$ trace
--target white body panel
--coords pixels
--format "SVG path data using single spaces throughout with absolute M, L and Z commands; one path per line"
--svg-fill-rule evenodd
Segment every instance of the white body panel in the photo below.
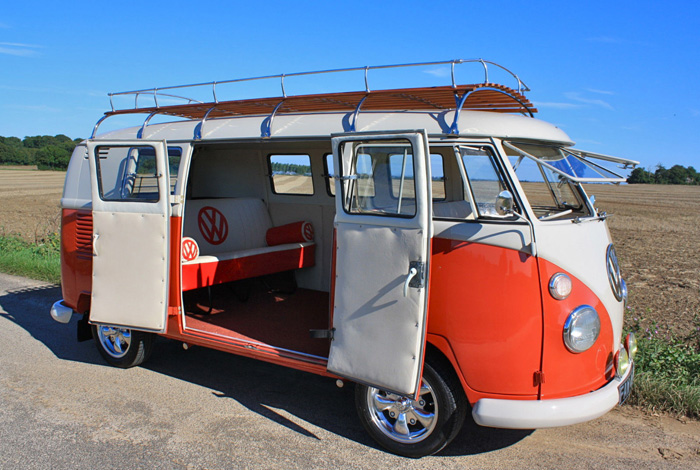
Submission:
M 566 270 L 584 282 L 603 303 L 609 315 L 613 330 L 613 338 L 618 339 L 622 337 L 622 329 L 624 309 L 623 302 L 617 300 L 614 295 L 609 282 L 606 260 L 606 248 L 612 242 L 606 222 L 602 220 L 589 220 L 576 225 L 570 221 L 548 221 L 535 224 L 538 250 L 538 256 Z M 614 344 L 614 349 L 616 352 L 620 344 Z
M 509 139 L 535 139 L 556 142 L 569 145 L 573 143 L 568 135 L 558 128 L 547 122 L 525 116 L 475 111 L 462 111 L 459 121 L 460 137 L 487 137 L 494 136 Z M 449 111 L 439 114 L 424 112 L 367 112 L 359 114 L 357 132 L 391 131 L 398 129 L 425 129 L 428 134 L 447 134 L 454 115 Z M 271 138 L 294 138 L 316 136 L 328 137 L 329 135 L 350 131 L 349 124 L 352 113 L 325 113 L 304 115 L 284 114 L 275 117 L 272 127 Z M 202 140 L 250 139 L 261 139 L 261 125 L 268 115 L 235 117 L 205 121 L 201 129 Z M 143 139 L 192 140 L 199 125 L 200 121 L 180 121 L 168 123 L 148 125 L 144 131 Z M 135 139 L 141 127 L 134 127 L 101 134 L 98 139 Z

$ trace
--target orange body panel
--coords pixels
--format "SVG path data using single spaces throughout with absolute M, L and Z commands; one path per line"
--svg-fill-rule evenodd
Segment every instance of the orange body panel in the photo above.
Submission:
M 542 385 L 541 395 L 542 399 L 549 399 L 581 395 L 600 388 L 613 378 L 614 370 L 612 365 L 614 341 L 611 321 L 607 311 L 602 303 L 592 291 L 580 280 L 548 261 L 540 259 L 545 325 L 544 331 L 543 362 L 544 381 Z M 563 326 L 569 314 L 577 307 L 584 304 L 592 306 L 599 314 L 601 325 L 601 330 L 595 345 L 583 353 L 575 354 L 566 349 L 563 339 Z M 551 275 L 562 271 L 571 278 L 573 285 L 572 292 L 566 300 L 556 300 L 549 294 L 548 285 Z
M 535 373 L 540 370 L 542 335 L 542 311 L 536 259 L 530 256 L 514 250 L 462 241 L 434 238 L 432 246 L 428 332 L 448 339 L 457 362 L 455 366 L 464 377 L 469 390 L 473 391 L 470 401 L 477 394 L 519 395 L 533 398 L 537 396 L 539 387 L 534 380 Z
M 89 299 L 92 281 L 92 238 L 93 234 L 92 223 L 92 214 L 90 210 L 63 209 L 61 224 L 61 276 L 62 293 L 65 304 L 76 311 L 82 313 L 89 309 Z

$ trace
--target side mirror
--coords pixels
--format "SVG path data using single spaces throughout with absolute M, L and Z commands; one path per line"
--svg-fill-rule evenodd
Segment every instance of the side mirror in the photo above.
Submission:
M 504 216 L 512 215 L 514 211 L 513 208 L 514 207 L 513 196 L 510 191 L 504 190 L 498 194 L 496 201 L 496 211 L 499 215 Z

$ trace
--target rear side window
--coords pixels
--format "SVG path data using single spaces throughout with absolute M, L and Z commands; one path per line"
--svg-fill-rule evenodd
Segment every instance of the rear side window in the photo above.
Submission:
M 268 161 L 273 192 L 277 194 L 314 195 L 314 190 L 312 176 L 310 159 L 309 155 L 279 155 L 275 154 L 268 157 Z

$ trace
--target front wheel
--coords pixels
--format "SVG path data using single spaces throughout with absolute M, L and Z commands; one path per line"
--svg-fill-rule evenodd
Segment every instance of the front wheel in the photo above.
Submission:
M 450 443 L 459 432 L 466 416 L 467 402 L 460 385 L 453 373 L 446 366 L 434 367 L 426 361 L 420 391 L 417 400 L 363 385 L 356 385 L 356 405 L 361 422 L 370 435 L 383 447 L 396 454 L 416 458 L 436 453 Z
M 103 325 L 92 325 L 93 336 L 98 350 L 102 356 L 110 365 L 122 368 L 128 368 L 140 365 L 149 357 L 153 349 L 154 335 L 150 333 Z

